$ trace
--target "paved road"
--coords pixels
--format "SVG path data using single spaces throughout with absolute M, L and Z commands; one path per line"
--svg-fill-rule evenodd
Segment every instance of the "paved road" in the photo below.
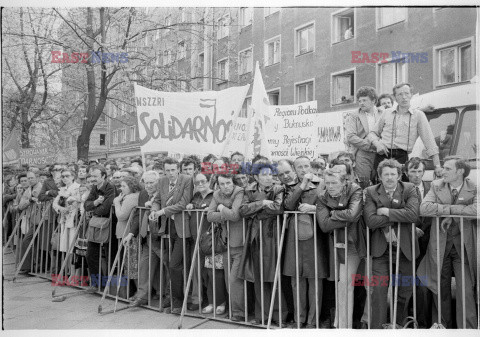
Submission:
M 97 312 L 101 297 L 96 294 L 84 294 L 68 299 L 63 302 L 52 302 L 51 298 L 52 286 L 50 281 L 38 277 L 18 276 L 15 283 L 11 282 L 14 274 L 13 254 L 4 255 L 3 267 L 3 326 L 4 330 L 27 329 L 178 329 L 179 316 L 162 313 L 142 308 L 135 308 L 121 311 L 114 314 L 101 315 Z M 244 329 L 249 327 L 209 320 L 200 325 L 195 329 Z M 183 323 L 184 328 L 193 327 L 204 320 L 192 317 L 185 317 Z M 106 299 L 102 310 L 113 309 L 114 300 Z M 57 294 L 77 290 L 63 287 L 57 290 Z M 123 307 L 126 303 L 119 302 L 117 307 Z

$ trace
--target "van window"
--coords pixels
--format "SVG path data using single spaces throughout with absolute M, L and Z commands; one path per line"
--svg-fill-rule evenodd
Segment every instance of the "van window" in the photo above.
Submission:
M 439 155 L 441 161 L 450 154 L 452 147 L 454 139 L 454 133 L 457 117 L 457 110 L 449 112 L 443 112 L 440 114 L 426 114 L 437 145 L 439 149 Z
M 477 129 L 478 115 L 479 111 L 472 109 L 470 110 L 466 110 L 463 115 L 460 126 L 458 144 L 456 154 L 463 157 L 467 159 L 478 158 Z

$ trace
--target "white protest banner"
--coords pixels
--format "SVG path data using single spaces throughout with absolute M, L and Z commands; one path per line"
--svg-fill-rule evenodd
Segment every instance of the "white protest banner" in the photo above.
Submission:
M 303 155 L 313 159 L 317 157 L 317 138 L 318 127 L 322 124 L 324 114 L 317 111 L 317 101 L 312 101 L 293 105 L 273 106 L 269 106 L 269 114 L 270 118 L 266 126 L 266 132 L 270 150 L 269 157 L 273 159 L 290 158 L 294 158 Z
M 218 154 L 222 152 L 224 145 L 233 123 L 232 119 L 240 110 L 250 85 L 230 88 L 220 91 L 190 92 L 162 92 L 135 85 L 135 99 L 139 130 L 139 135 L 142 153 L 164 151 L 203 155 L 210 153 Z
M 321 113 L 320 120 L 317 130 L 317 136 L 316 140 L 317 146 L 317 154 L 329 154 L 335 152 L 344 151 L 346 150 L 344 122 L 347 115 L 352 111 L 334 111 L 336 112 Z
M 55 162 L 57 158 L 57 154 L 53 152 L 50 147 L 44 147 L 40 148 L 32 148 L 20 149 L 20 164 L 37 165 L 49 165 L 54 162 Z
M 270 106 L 269 111 L 270 118 L 266 126 L 267 137 L 270 148 L 270 157 L 273 159 L 290 158 L 295 158 L 299 156 L 306 156 L 315 160 L 320 155 L 345 150 L 344 137 L 344 112 L 319 112 L 317 108 L 317 101 L 312 101 L 293 105 L 275 106 Z

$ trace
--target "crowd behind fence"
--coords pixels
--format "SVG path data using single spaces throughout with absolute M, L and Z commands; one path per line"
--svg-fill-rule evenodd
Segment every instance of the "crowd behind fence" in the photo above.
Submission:
M 98 257 L 99 275 L 91 275 L 86 262 L 86 235 L 89 216 L 88 212 L 76 213 L 73 227 L 68 229 L 61 225 L 52 207 L 52 202 L 32 203 L 28 208 L 20 212 L 11 212 L 13 229 L 4 246 L 4 254 L 15 253 L 15 281 L 21 271 L 53 281 L 52 297 L 76 295 L 73 291 L 65 294 L 58 286 L 67 285 L 81 288 L 91 292 L 92 286 L 96 287 L 95 292 L 103 295 L 99 307 L 99 312 L 104 314 L 103 307 L 105 296 L 128 303 L 133 303 L 132 292 L 146 282 L 147 297 L 143 307 L 160 311 L 173 309 L 171 276 L 170 271 L 172 254 L 171 221 L 166 232 L 159 236 L 151 231 L 151 225 L 147 225 L 147 235 L 144 239 L 139 235 L 126 243 L 114 236 L 115 215 L 113 206 L 109 215 L 109 239 L 100 245 L 100 253 Z M 284 272 L 286 237 L 289 230 L 294 230 L 295 269 L 293 299 L 295 309 L 308 304 L 300 302 L 307 297 L 301 294 L 299 247 L 305 244 L 299 237 L 299 216 L 306 213 L 286 210 L 269 223 L 273 225 L 274 232 L 268 234 L 274 243 L 273 250 L 270 242 L 266 253 L 264 222 L 260 220 L 258 230 L 259 236 L 258 261 L 253 261 L 253 273 L 261 278 L 252 280 L 242 273 L 242 294 L 235 293 L 229 280 L 240 277 L 232 274 L 232 248 L 219 233 L 219 224 L 207 221 L 207 211 L 203 209 L 183 210 L 182 219 L 183 234 L 187 225 L 186 219 L 195 219 L 196 233 L 191 244 L 185 236 L 181 239 L 183 274 L 183 300 L 181 313 L 182 319 L 185 314 L 229 321 L 233 316 L 232 305 L 235 300 L 243 304 L 243 324 L 251 324 L 251 316 L 258 318 L 254 323 L 264 327 L 286 327 L 287 304 Z M 348 230 L 343 230 L 343 237 L 340 243 L 340 229 L 335 229 L 330 237 L 318 229 L 315 211 L 309 213 L 313 218 L 313 251 L 308 252 L 314 260 L 313 282 L 315 303 L 308 303 L 309 310 L 314 310 L 315 327 L 319 329 L 322 306 L 321 295 L 323 288 L 324 277 L 319 277 L 319 241 L 333 240 L 333 257 L 335 305 L 336 326 L 342 328 L 351 327 L 352 314 L 348 304 L 352 297 L 347 295 L 355 282 L 354 275 L 348 275 L 349 257 Z M 392 318 L 398 316 L 398 294 L 402 280 L 399 276 L 401 238 L 400 231 L 409 229 L 399 223 L 390 225 L 388 251 L 388 272 L 389 328 L 399 328 Z M 465 243 L 464 219 L 474 219 L 468 226 L 473 226 L 476 270 L 475 292 L 477 327 L 479 326 L 480 298 L 479 284 L 480 272 L 480 232 L 476 216 L 441 216 L 458 218 L 460 226 L 461 246 Z M 370 328 L 372 304 L 371 286 L 386 286 L 371 280 L 371 230 L 366 226 L 366 267 L 364 271 L 354 273 L 366 289 L 365 317 Z M 418 311 L 417 302 L 417 288 L 423 286 L 416 274 L 416 262 L 414 257 L 411 261 L 411 276 L 405 284 L 412 287 L 412 302 L 406 304 L 412 314 L 412 324 L 416 324 Z M 463 328 L 466 328 L 465 283 L 465 251 L 461 249 L 462 283 L 455 286 L 462 288 Z M 433 322 L 441 327 L 442 297 L 440 282 L 441 264 L 437 262 L 437 292 L 436 297 L 439 305 L 437 317 L 433 317 Z M 131 213 L 125 232 L 129 229 L 136 216 L 141 224 L 151 209 L 137 206 Z M 247 235 L 255 224 L 242 219 L 242 235 L 243 247 L 249 244 Z M 437 261 L 440 261 L 440 217 L 436 217 L 434 229 L 437 234 Z M 340 250 L 344 251 L 344 275 L 346 279 L 340 282 L 338 254 Z M 416 225 L 412 223 L 411 230 L 411 256 L 416 257 L 416 246 L 413 240 L 416 236 Z M 198 310 L 187 310 L 187 302 L 191 301 L 192 297 L 197 297 Z M 296 309 L 294 328 L 301 328 L 301 310 Z M 60 238 L 73 229 L 65 247 L 60 247 Z M 272 265 L 264 265 L 265 255 L 275 254 Z M 224 237 L 230 238 L 231 224 L 227 220 Z M 148 258 L 148 271 L 142 270 L 142 259 Z M 254 292 L 260 290 L 260 294 L 253 295 L 248 283 L 256 283 Z M 393 227 L 397 227 L 397 244 L 392 239 Z M 204 311 L 204 303 L 213 304 L 213 310 Z M 266 275 L 265 269 L 274 271 L 273 275 Z M 124 304 L 119 310 L 130 308 Z M 222 305 L 227 309 L 217 310 Z M 344 294 L 339 298 L 340 290 Z M 338 301 L 345 301 L 344 306 Z M 340 308 L 346 309 L 342 314 Z M 143 279 L 146 274 L 149 280 Z

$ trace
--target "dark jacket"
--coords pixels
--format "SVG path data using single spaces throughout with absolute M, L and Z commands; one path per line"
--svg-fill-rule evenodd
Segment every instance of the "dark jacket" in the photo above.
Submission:
M 255 282 L 254 263 L 253 264 L 254 254 L 263 258 L 263 268 L 264 282 L 274 282 L 276 264 L 278 255 L 278 247 L 277 236 L 279 233 L 282 221 L 277 221 L 277 216 L 283 213 L 283 206 L 284 190 L 283 186 L 274 185 L 266 191 L 262 192 L 258 191 L 258 183 L 255 182 L 246 186 L 242 204 L 239 210 L 241 218 L 246 218 L 247 224 L 246 242 L 244 246 L 242 257 L 240 265 L 239 277 L 251 282 Z M 267 206 L 263 206 L 263 200 L 271 200 L 275 202 Z M 262 235 L 262 251 L 260 251 L 260 232 Z M 262 230 L 260 231 L 260 224 Z
M 114 197 L 115 199 L 115 187 L 110 183 L 105 180 L 99 190 L 97 185 L 92 186 L 89 196 L 85 202 L 84 207 L 86 211 L 91 211 L 94 216 L 105 217 L 109 217 Z M 100 195 L 104 195 L 104 201 L 100 204 L 95 207 L 94 202 Z
M 317 200 L 317 222 L 323 232 L 330 233 L 330 256 L 334 258 L 333 241 L 333 231 L 337 228 L 337 243 L 345 243 L 345 227 L 347 227 L 347 239 L 354 244 L 360 258 L 366 257 L 366 252 L 365 231 L 360 221 L 363 211 L 363 195 L 361 187 L 354 183 L 347 183 L 338 199 L 330 196 L 326 190 L 323 190 Z M 339 257 L 340 263 L 345 263 L 345 258 L 344 249 L 337 249 Z M 334 261 L 330 258 L 330 262 Z
M 44 181 L 42 188 L 39 194 L 38 199 L 40 202 L 44 202 L 52 200 L 58 195 L 59 190 L 53 178 L 50 177 Z M 48 190 L 48 195 L 47 193 Z
M 313 215 L 308 215 L 312 227 L 312 231 L 315 230 L 317 235 L 316 239 L 317 245 L 314 245 L 314 237 L 306 240 L 299 240 L 298 245 L 299 277 L 311 278 L 315 278 L 315 255 L 317 255 L 317 274 L 318 278 L 326 278 L 328 274 L 328 236 L 320 230 L 316 230 L 314 224 Z M 301 182 L 287 188 L 284 205 L 286 211 L 298 211 L 298 207 L 300 203 L 306 203 L 311 205 L 315 205 L 318 196 L 324 188 L 324 180 L 319 178 L 317 181 L 311 181 L 304 191 L 300 188 Z M 284 266 L 283 273 L 288 276 L 296 276 L 295 256 L 296 252 L 295 245 L 295 215 L 290 215 L 288 222 L 287 241 L 286 239 Z
M 371 240 L 371 253 L 373 257 L 379 257 L 383 255 L 388 246 L 382 228 L 386 228 L 391 225 L 396 235 L 400 240 L 400 248 L 404 255 L 411 261 L 412 259 L 412 223 L 417 223 L 419 216 L 419 198 L 417 190 L 413 183 L 403 182 L 399 181 L 391 201 L 382 184 L 378 184 L 367 188 L 366 191 L 364 211 L 364 219 L 368 227 L 372 229 Z M 382 215 L 377 215 L 377 209 L 383 207 L 389 208 L 389 217 Z M 417 237 L 415 235 L 415 259 L 419 253 L 419 249 Z M 399 238 L 398 231 L 398 223 L 401 223 L 401 233 Z
M 130 232 L 131 233 L 136 237 L 138 236 L 140 229 L 141 224 L 143 219 L 139 218 L 144 217 L 145 211 L 141 211 L 137 208 L 133 219 L 131 223 Z M 150 199 L 148 192 L 144 189 L 140 191 L 138 198 L 138 207 L 145 207 L 145 203 L 149 201 Z
M 192 199 L 191 204 L 193 205 L 193 209 L 190 213 L 191 213 L 190 218 L 190 229 L 192 236 L 196 237 L 200 223 L 200 220 L 202 215 L 202 211 L 194 211 L 197 210 L 205 210 L 203 213 L 203 223 L 201 233 L 202 234 L 208 230 L 207 212 L 206 212 L 213 199 L 214 190 L 212 190 L 203 198 L 200 192 L 195 193 Z

